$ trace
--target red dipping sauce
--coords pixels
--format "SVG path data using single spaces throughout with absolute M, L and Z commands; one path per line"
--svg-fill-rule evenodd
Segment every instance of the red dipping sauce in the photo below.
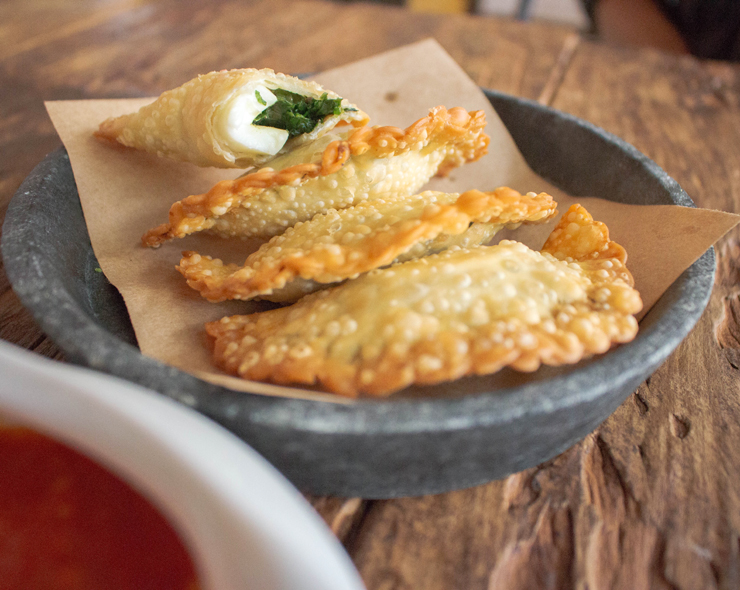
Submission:
M 151 504 L 124 482 L 83 455 L 55 441 L 26 428 L 0 428 L 0 590 L 194 590 L 198 588 L 194 565 L 184 546 L 168 522 Z

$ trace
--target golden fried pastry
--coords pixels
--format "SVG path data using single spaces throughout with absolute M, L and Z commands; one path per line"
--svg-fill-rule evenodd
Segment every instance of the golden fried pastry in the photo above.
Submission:
M 452 250 L 371 272 L 334 288 L 306 296 L 293 306 L 250 315 L 228 317 L 206 325 L 207 333 L 215 339 L 214 361 L 228 372 L 246 378 L 280 383 L 319 384 L 331 392 L 352 396 L 363 392 L 384 396 L 412 384 L 431 384 L 473 374 L 490 374 L 507 365 L 522 371 L 534 371 L 542 364 L 557 365 L 574 363 L 589 355 L 606 352 L 613 344 L 633 340 L 638 328 L 634 315 L 643 305 L 625 265 L 625 249 L 609 240 L 607 228 L 594 220 L 580 205 L 574 205 L 563 217 L 540 253 L 517 242 L 504 241 L 495 246 Z
M 225 237 L 239 236 L 268 238 L 282 233 L 289 227 L 332 209 L 346 208 L 364 201 L 396 195 L 413 195 L 433 176 L 447 174 L 451 169 L 479 158 L 486 152 L 489 139 L 484 132 L 485 116 L 482 111 L 469 113 L 461 108 L 435 107 L 428 115 L 404 130 L 394 127 L 365 127 L 339 135 L 326 135 L 270 162 L 271 166 L 230 181 L 222 181 L 205 194 L 191 196 L 173 205 L 169 213 L 169 222 L 147 232 L 142 240 L 145 246 L 157 246 L 166 240 L 209 229 Z
M 502 187 L 487 193 L 473 190 L 460 194 L 429 191 L 409 197 L 393 197 L 364 202 L 352 207 L 315 216 L 311 221 L 299 224 L 264 244 L 240 266 L 201 256 L 194 252 L 186 252 L 178 268 L 192 288 L 211 301 L 260 298 L 275 301 L 294 301 L 307 293 L 320 289 L 323 284 L 339 282 L 380 267 L 442 251 L 453 245 L 468 247 L 487 242 L 502 228 L 546 221 L 556 213 L 556 204 L 550 195 L 543 193 L 522 195 L 513 189 Z
M 126 146 L 199 165 L 227 168 L 246 168 L 262 164 L 279 153 L 290 150 L 307 141 L 312 141 L 343 122 L 359 126 L 366 124 L 369 117 L 346 100 L 314 83 L 264 69 L 220 70 L 199 76 L 176 89 L 165 92 L 154 102 L 131 114 L 109 119 L 101 124 L 96 136 L 121 143 Z

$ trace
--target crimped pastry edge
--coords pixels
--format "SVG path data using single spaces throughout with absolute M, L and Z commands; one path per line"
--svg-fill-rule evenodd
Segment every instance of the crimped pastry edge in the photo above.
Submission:
M 465 152 L 443 161 L 437 175 L 445 175 L 452 169 L 466 162 L 474 161 L 485 155 L 490 139 L 482 130 L 486 123 L 484 111 L 474 111 L 469 113 L 460 107 L 449 109 L 439 106 L 432 109 L 426 117 L 420 119 L 404 130 L 390 126 L 362 127 L 356 130 L 345 140 L 332 141 L 324 150 L 320 162 L 299 164 L 277 171 L 267 167 L 233 180 L 222 180 L 204 194 L 190 196 L 172 205 L 169 214 L 169 221 L 148 231 L 142 238 L 142 245 L 149 247 L 157 247 L 169 239 L 178 238 L 213 227 L 216 218 L 271 187 L 285 185 L 298 186 L 310 178 L 328 175 L 339 171 L 352 155 L 361 155 L 371 151 L 376 158 L 387 157 L 422 147 L 442 138 L 453 140 L 464 137 L 471 132 L 479 134 Z

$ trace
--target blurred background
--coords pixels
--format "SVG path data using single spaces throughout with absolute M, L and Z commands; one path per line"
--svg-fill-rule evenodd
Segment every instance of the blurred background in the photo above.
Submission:
M 520 20 L 544 20 L 560 24 L 568 25 L 581 30 L 587 30 L 590 25 L 581 0 L 374 0 L 380 3 L 403 6 L 415 11 L 437 13 L 452 13 L 467 12 L 476 14 L 516 18 Z
M 520 20 L 538 20 L 571 27 L 596 39 L 624 47 L 648 47 L 675 54 L 692 54 L 698 57 L 716 60 L 740 61 L 740 0 L 374 0 L 420 12 L 443 13 L 466 13 L 513 18 Z

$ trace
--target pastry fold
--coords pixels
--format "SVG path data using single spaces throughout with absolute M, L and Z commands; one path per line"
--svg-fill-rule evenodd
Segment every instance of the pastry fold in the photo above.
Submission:
M 164 93 L 152 103 L 133 113 L 106 120 L 100 126 L 95 136 L 162 156 L 199 165 L 226 168 L 247 168 L 265 163 L 277 154 L 289 151 L 308 141 L 314 140 L 343 122 L 358 126 L 367 124 L 368 116 L 346 100 L 315 83 L 265 69 L 221 70 L 201 75 L 179 87 Z M 280 100 L 280 92 L 288 99 L 303 98 L 297 108 L 308 112 L 316 124 L 309 130 L 301 133 L 303 118 L 291 128 L 293 132 L 268 125 L 252 124 L 257 116 Z
M 190 286 L 211 301 L 260 298 L 275 301 L 295 301 L 305 294 L 383 266 L 439 252 L 454 246 L 469 247 L 490 241 L 499 230 L 505 227 L 516 227 L 522 223 L 542 223 L 556 214 L 556 204 L 550 195 L 530 193 L 523 195 L 508 187 L 501 187 L 491 192 L 471 191 L 460 194 L 428 191 L 410 197 L 392 197 L 363 202 L 356 206 L 315 216 L 312 220 L 297 225 L 264 244 L 241 265 L 230 264 L 193 252 L 185 252 L 178 269 Z
M 221 181 L 205 194 L 190 196 L 174 204 L 169 211 L 169 222 L 147 232 L 142 239 L 144 246 L 157 246 L 169 239 L 182 237 L 198 231 L 210 230 L 224 237 L 236 236 L 269 238 L 282 233 L 289 227 L 332 209 L 343 209 L 365 201 L 397 195 L 415 194 L 431 177 L 445 175 L 455 167 L 476 160 L 486 153 L 489 137 L 484 133 L 485 115 L 482 111 L 468 112 L 461 108 L 446 109 L 440 105 L 405 130 L 394 127 L 363 127 L 338 136 L 326 135 L 272 161 L 269 167 L 245 175 L 235 180 Z
M 506 366 L 522 371 L 534 371 L 541 365 L 573 364 L 590 355 L 606 352 L 614 343 L 629 342 L 639 330 L 635 315 L 643 305 L 626 265 L 625 249 L 609 240 L 607 227 L 593 219 L 583 207 L 574 204 L 564 216 L 539 253 L 517 242 L 504 241 L 495 246 L 452 250 L 368 273 L 334 288 L 309 295 L 292 306 L 245 316 L 232 316 L 206 325 L 206 331 L 214 340 L 214 361 L 228 372 L 249 379 L 320 386 L 332 392 L 352 396 L 364 393 L 383 396 L 413 384 L 432 384 L 474 374 L 491 374 Z

